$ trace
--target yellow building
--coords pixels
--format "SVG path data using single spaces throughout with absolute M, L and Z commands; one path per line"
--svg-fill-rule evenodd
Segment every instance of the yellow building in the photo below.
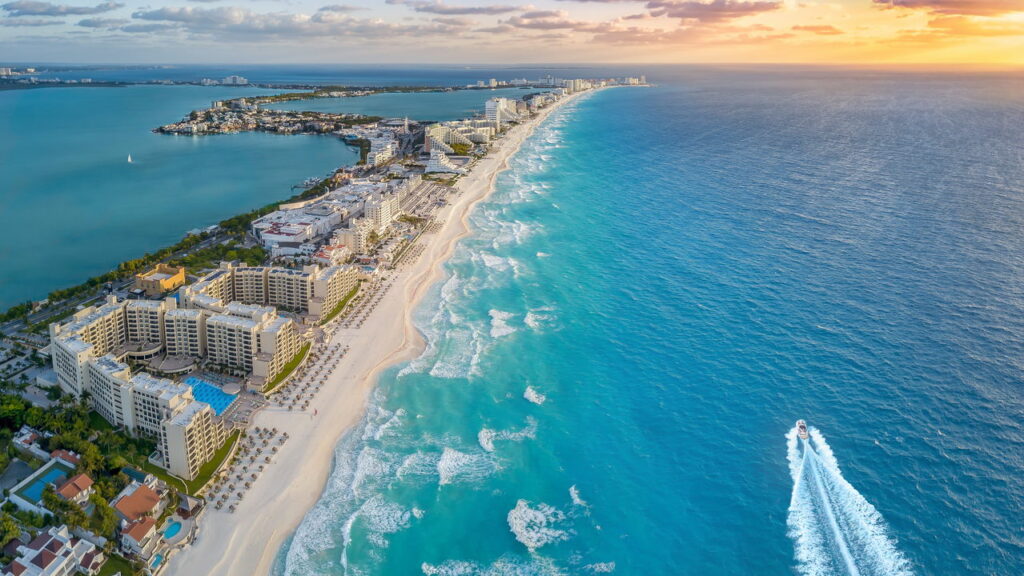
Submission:
M 154 268 L 146 272 L 136 275 L 134 285 L 136 289 L 144 290 L 149 297 L 157 297 L 171 290 L 173 290 L 185 284 L 185 267 L 175 267 L 160 263 Z

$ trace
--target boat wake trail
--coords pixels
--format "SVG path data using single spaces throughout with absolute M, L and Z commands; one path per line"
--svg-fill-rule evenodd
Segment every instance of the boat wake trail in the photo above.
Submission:
M 789 467 L 794 483 L 788 518 L 789 534 L 795 544 L 795 553 L 800 573 L 811 576 L 911 576 L 914 572 L 889 535 L 884 520 L 874 507 L 843 477 L 830 447 L 817 429 L 811 428 L 807 439 L 800 439 L 795 427 L 787 434 Z

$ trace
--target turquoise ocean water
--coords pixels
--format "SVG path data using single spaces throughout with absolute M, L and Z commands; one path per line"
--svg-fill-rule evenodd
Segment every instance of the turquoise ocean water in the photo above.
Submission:
M 657 88 L 603 90 L 561 110 L 540 128 L 499 178 L 496 193 L 471 217 L 475 233 L 460 244 L 439 283 L 415 314 L 428 345 L 422 356 L 385 374 L 360 426 L 340 440 L 324 494 L 277 557 L 277 574 L 721 574 L 1020 574 L 1024 569 L 1020 511 L 1024 505 L 1024 400 L 1021 381 L 1024 300 L 1019 280 L 1024 270 L 1024 93 L 1021 76 L 774 70 L 681 70 L 656 78 Z M 812 439 L 799 441 L 792 426 L 797 417 L 809 420 Z

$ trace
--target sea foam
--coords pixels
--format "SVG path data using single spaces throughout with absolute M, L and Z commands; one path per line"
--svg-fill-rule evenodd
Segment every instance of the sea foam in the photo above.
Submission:
M 527 426 L 519 430 L 511 430 L 497 431 L 487 428 L 483 428 L 478 434 L 478 442 L 483 449 L 488 452 L 495 452 L 494 440 L 521 441 L 528 438 L 532 439 L 536 437 L 537 423 L 533 417 L 527 417 Z
M 509 325 L 508 321 L 516 316 L 512 313 L 493 309 L 488 312 L 491 318 L 491 327 L 490 334 L 492 338 L 496 339 L 516 332 L 516 328 Z
M 527 386 L 523 394 L 523 398 L 534 404 L 541 405 L 546 401 L 546 396 L 535 389 L 531 386 Z
M 470 482 L 479 480 L 487 476 L 496 469 L 495 462 L 486 454 L 472 454 L 459 451 L 446 446 L 437 464 L 437 470 L 439 478 L 439 485 L 443 486 L 457 482 Z
M 565 520 L 565 514 L 550 505 L 540 503 L 535 507 L 531 507 L 528 501 L 521 498 L 507 516 L 509 528 L 519 542 L 532 552 L 548 544 L 568 539 L 568 532 L 556 526 Z

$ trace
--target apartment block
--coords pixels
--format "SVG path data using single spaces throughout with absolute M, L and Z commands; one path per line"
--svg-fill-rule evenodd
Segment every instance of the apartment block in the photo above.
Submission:
M 204 464 L 212 460 L 217 451 L 226 439 L 226 431 L 220 419 L 209 405 L 202 402 L 190 402 L 181 410 L 162 422 L 162 451 L 167 469 L 172 473 L 190 480 L 195 478 Z
M 309 303 L 309 312 L 312 316 L 321 317 L 332 312 L 343 299 L 354 289 L 359 285 L 360 274 L 357 268 L 350 266 L 333 266 L 323 270 L 318 274 L 313 283 L 313 295 Z
M 262 323 L 276 314 L 272 309 L 231 303 L 231 312 L 212 316 L 206 321 L 207 335 L 207 359 L 211 364 L 240 373 L 252 373 L 253 359 L 258 349 L 258 336 Z
M 175 309 L 167 312 L 164 318 L 165 343 L 166 353 L 170 356 L 200 358 L 206 356 L 206 320 L 209 313 L 200 309 Z
M 190 386 L 154 376 L 144 372 L 133 374 L 129 366 L 109 354 L 102 357 L 89 360 L 86 364 L 86 380 L 93 408 L 113 425 L 122 428 L 131 435 L 156 438 L 161 464 L 171 472 L 187 479 L 193 479 L 202 465 L 209 461 L 223 442 L 226 434 L 222 422 L 209 405 L 195 400 Z
M 240 267 L 224 262 L 221 267 L 197 283 L 182 288 L 179 292 L 182 308 L 205 309 L 213 315 L 206 321 L 208 326 L 214 316 L 249 316 L 251 312 L 245 311 L 238 314 L 229 311 L 228 307 L 233 303 L 265 307 L 269 306 L 300 314 L 316 317 L 333 310 L 323 302 L 330 303 L 330 286 L 340 281 L 336 276 L 343 273 L 350 286 L 359 279 L 358 267 L 336 266 L 325 268 L 312 265 L 297 269 L 277 267 Z M 356 233 L 352 238 L 339 237 L 340 242 L 365 250 L 366 239 L 375 226 L 369 218 L 357 218 L 349 222 Z M 372 210 L 375 219 L 390 222 L 397 213 L 400 196 L 396 192 L 381 197 Z

